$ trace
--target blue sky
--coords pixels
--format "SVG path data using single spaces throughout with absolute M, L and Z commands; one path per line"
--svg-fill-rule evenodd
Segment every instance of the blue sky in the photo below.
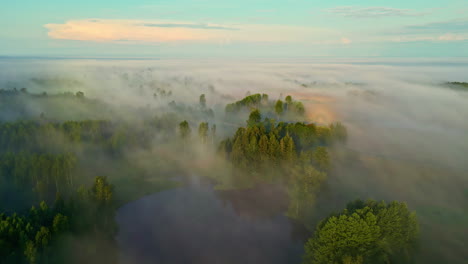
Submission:
M 355 1 L 326 1 L 304 0 L 283 1 L 269 0 L 239 0 L 235 1 L 193 0 L 148 1 L 134 0 L 83 0 L 79 1 L 53 0 L 4 1 L 1 5 L 0 20 L 0 55 L 13 56 L 72 56 L 127 57 L 318 57 L 468 57 L 468 1 L 453 0 L 437 1 L 407 0 L 381 1 L 377 0 Z

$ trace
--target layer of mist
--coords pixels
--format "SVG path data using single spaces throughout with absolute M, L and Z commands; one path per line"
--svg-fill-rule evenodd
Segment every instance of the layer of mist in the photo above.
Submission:
M 336 147 L 332 153 L 332 169 L 324 191 L 317 197 L 317 221 L 332 212 L 341 210 L 348 201 L 355 199 L 398 200 L 407 202 L 410 208 L 416 212 L 421 223 L 421 241 L 418 263 L 462 263 L 467 260 L 468 214 L 468 90 L 450 89 L 446 82 L 467 82 L 468 62 L 454 64 L 424 60 L 413 62 L 391 60 L 391 62 L 366 60 L 305 61 L 297 62 L 222 61 L 130 60 L 17 60 L 0 58 L 0 89 L 6 91 L 21 91 L 38 96 L 48 94 L 42 101 L 30 95 L 22 97 L 13 110 L 0 105 L 0 122 L 33 119 L 43 116 L 57 121 L 96 119 L 109 119 L 129 122 L 136 127 L 142 125 L 145 119 L 172 113 L 177 124 L 186 119 L 194 131 L 200 121 L 217 125 L 219 139 L 231 136 L 239 126 L 244 126 L 249 113 L 240 112 L 238 116 L 226 119 L 224 107 L 250 93 L 267 93 L 273 101 L 289 95 L 303 102 L 306 110 L 306 121 L 321 124 L 341 121 L 348 129 L 348 138 L 346 147 Z M 147 148 L 126 150 L 123 154 L 132 165 L 149 178 L 153 175 L 178 176 L 174 173 L 199 171 L 213 163 L 219 164 L 213 174 L 228 174 L 223 163 L 202 146 L 194 145 L 199 155 L 189 159 L 180 155 L 181 148 L 166 140 L 165 135 L 160 135 L 147 142 Z M 64 95 L 58 104 L 50 95 L 67 92 L 83 92 L 86 101 L 79 102 Z M 87 157 L 95 162 L 88 170 L 105 171 L 102 167 L 115 166 L 111 162 Z M 212 113 L 197 108 L 200 93 L 206 95 L 207 107 Z M 125 174 L 115 167 L 110 171 Z

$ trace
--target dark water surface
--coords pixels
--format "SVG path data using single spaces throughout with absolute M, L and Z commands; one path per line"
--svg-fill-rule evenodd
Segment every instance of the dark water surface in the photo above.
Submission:
M 289 220 L 281 211 L 283 206 L 273 198 L 271 204 L 261 200 L 268 199 L 272 196 L 281 196 L 272 192 L 267 195 L 261 195 L 255 199 L 252 194 L 246 195 L 241 192 L 222 195 L 213 191 L 212 186 L 204 183 L 195 182 L 183 187 L 165 191 L 147 196 L 125 205 L 118 210 L 116 218 L 119 228 L 117 239 L 120 249 L 120 264 L 137 263 L 141 264 L 152 263 L 258 263 L 300 263 L 303 252 L 303 240 L 300 234 L 304 232 Z M 258 211 L 267 213 L 251 214 L 255 206 L 259 206 Z

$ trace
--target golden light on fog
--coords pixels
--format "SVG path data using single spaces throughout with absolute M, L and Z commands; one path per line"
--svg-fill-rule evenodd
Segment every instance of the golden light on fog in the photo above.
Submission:
M 292 96 L 297 100 L 302 101 L 306 110 L 307 120 L 308 122 L 312 122 L 322 124 L 327 124 L 338 121 L 337 114 L 333 109 L 331 105 L 335 102 L 335 99 L 330 96 L 317 94 L 303 93 L 296 93 Z

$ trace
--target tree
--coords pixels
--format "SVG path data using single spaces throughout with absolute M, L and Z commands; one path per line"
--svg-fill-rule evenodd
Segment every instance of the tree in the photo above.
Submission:
M 202 143 L 206 143 L 207 142 L 209 126 L 208 123 L 204 122 L 201 122 L 198 129 L 198 134 L 200 139 Z
M 104 206 L 109 205 L 112 203 L 113 199 L 113 187 L 109 182 L 108 184 L 107 178 L 102 176 L 99 176 L 95 178 L 94 184 L 91 189 L 91 198 L 100 205 Z
M 216 124 L 213 124 L 211 128 L 211 134 L 212 144 L 214 144 L 216 137 Z
M 332 124 L 330 125 L 331 135 L 337 142 L 345 143 L 347 139 L 347 131 L 346 127 L 339 122 L 338 123 Z
M 296 102 L 294 105 L 295 110 L 297 114 L 302 115 L 305 113 L 305 109 L 304 106 L 302 102 Z
M 53 220 L 53 225 L 52 227 L 54 232 L 58 234 L 59 234 L 68 230 L 69 223 L 68 222 L 68 217 L 63 215 L 59 213 L 60 214 L 55 215 L 54 219 Z
M 270 159 L 270 160 L 275 161 L 278 156 L 278 151 L 279 153 L 280 148 L 278 140 L 274 134 L 272 133 L 271 132 L 269 138 L 268 151 Z
M 342 263 L 345 259 L 366 257 L 370 256 L 377 245 L 378 239 L 380 235 L 380 230 L 377 224 L 377 217 L 367 208 L 361 209 L 350 215 L 345 214 L 337 216 L 332 216 L 318 227 L 313 239 L 309 240 L 306 244 L 305 249 L 306 254 L 304 263 L 324 264 L 333 263 Z
M 291 162 L 295 159 L 296 155 L 296 151 L 294 142 L 292 138 L 288 134 L 281 140 L 284 140 L 284 146 L 283 159 L 286 161 Z
M 65 203 L 65 201 L 63 199 L 61 194 L 59 193 L 58 192 L 55 196 L 54 211 L 58 213 L 64 213 L 66 208 Z
M 291 96 L 289 95 L 287 96 L 286 96 L 285 100 L 287 104 L 292 104 L 293 101 Z
M 303 221 L 307 221 L 310 214 L 314 212 L 316 196 L 317 192 L 327 178 L 326 174 L 317 170 L 309 165 L 302 165 L 298 170 L 291 174 L 291 182 L 288 188 L 288 190 L 290 201 L 287 213 L 289 217 Z
M 313 238 L 309 239 L 305 246 L 305 252 L 304 263 L 324 264 L 329 263 L 402 263 L 411 262 L 411 258 L 417 238 L 419 229 L 415 214 L 409 211 L 405 203 L 393 202 L 388 205 L 384 202 L 369 201 L 365 202 L 359 200 L 348 204 L 347 208 L 341 214 L 333 215 L 319 223 Z
M 254 109 L 250 114 L 248 119 L 247 124 L 249 127 L 252 127 L 258 124 L 261 120 L 261 115 L 259 110 L 258 109 Z
M 278 100 L 275 105 L 275 111 L 277 115 L 281 115 L 283 112 L 283 102 L 280 100 Z
M 239 101 L 226 105 L 225 111 L 228 113 L 235 113 L 240 111 L 241 109 L 256 108 L 266 100 L 268 100 L 268 97 L 265 93 L 264 95 L 260 94 L 252 94 L 254 95 L 249 95 Z
M 201 94 L 199 98 L 199 102 L 201 107 L 204 108 L 206 107 L 206 99 L 205 94 Z
M 268 159 L 268 152 L 269 142 L 268 138 L 266 134 L 264 134 L 260 137 L 259 144 L 260 159 L 262 162 L 266 162 Z
M 76 94 L 76 97 L 79 98 L 84 98 L 84 93 L 80 91 L 79 90 Z
M 267 105 L 268 104 L 268 100 L 269 98 L 268 94 L 263 94 L 262 93 L 261 102 L 263 105 Z
M 37 249 L 32 241 L 27 241 L 26 243 L 26 247 L 24 251 L 24 254 L 26 258 L 30 264 L 35 264 L 37 259 Z
M 317 147 L 313 154 L 313 159 L 314 163 L 318 169 L 322 171 L 326 171 L 330 169 L 330 160 L 329 155 L 325 147 Z
M 46 248 L 49 245 L 50 239 L 51 238 L 49 229 L 47 227 L 41 226 L 39 231 L 36 233 L 35 240 L 35 244 L 41 248 L 42 249 Z
M 180 134 L 183 139 L 187 139 L 190 135 L 191 133 L 191 129 L 187 121 L 185 120 L 179 124 L 179 130 Z

